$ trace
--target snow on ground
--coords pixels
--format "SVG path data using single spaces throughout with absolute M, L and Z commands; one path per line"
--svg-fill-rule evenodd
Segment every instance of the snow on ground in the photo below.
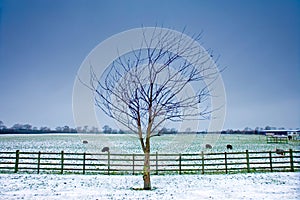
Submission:
M 111 199 L 184 199 L 188 200 L 197 199 L 256 199 L 278 199 L 283 200 L 300 198 L 300 172 L 283 172 L 281 173 L 270 173 L 219 175 L 180 175 L 152 176 L 152 185 L 156 189 L 149 191 L 140 191 L 132 190 L 132 187 L 142 187 L 143 183 L 141 176 L 120 176 L 114 175 L 110 176 L 104 175 L 49 175 L 27 174 L 0 174 L 0 199 L 31 199 L 92 199 L 96 200 Z

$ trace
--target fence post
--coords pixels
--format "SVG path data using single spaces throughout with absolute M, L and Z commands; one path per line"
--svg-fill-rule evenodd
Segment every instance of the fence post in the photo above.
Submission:
M 293 157 L 293 153 L 292 149 L 289 149 L 290 159 L 291 172 L 294 172 L 294 168 Z
M 110 152 L 108 150 L 108 175 L 110 175 Z
M 201 154 L 202 160 L 202 174 L 204 174 L 204 152 L 202 150 Z
M 133 176 L 135 173 L 135 157 L 134 152 L 132 156 L 133 161 L 133 165 L 132 163 L 133 169 Z
M 83 174 L 85 174 L 86 160 L 86 152 L 84 152 L 83 155 Z
M 38 155 L 38 159 L 37 172 L 39 175 L 40 171 L 40 163 L 41 153 L 39 150 Z
M 61 151 L 61 174 L 63 174 L 64 164 L 64 151 Z
M 156 175 L 158 175 L 158 152 L 156 152 Z
M 273 172 L 272 161 L 272 153 L 273 152 L 269 151 L 269 156 L 270 164 L 270 168 L 271 172 Z
M 246 154 L 247 166 L 247 171 L 249 174 L 250 171 L 250 167 L 249 156 L 249 152 L 250 151 L 246 150 Z
M 16 154 L 15 167 L 14 173 L 17 173 L 18 172 L 19 158 L 20 151 L 18 150 L 16 150 Z
M 227 152 L 225 152 L 225 173 L 227 174 L 228 173 L 227 168 Z
M 181 154 L 179 154 L 179 173 L 181 176 Z

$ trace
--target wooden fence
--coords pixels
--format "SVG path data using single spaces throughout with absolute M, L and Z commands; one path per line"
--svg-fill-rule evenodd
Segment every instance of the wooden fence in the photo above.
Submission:
M 22 152 L 18 150 L 15 152 L 0 152 L 0 173 L 44 173 L 67 174 L 141 174 L 143 169 L 144 154 L 123 154 L 103 153 L 99 154 L 95 153 L 68 153 L 63 151 L 59 152 Z M 279 155 L 272 151 L 251 152 L 247 150 L 244 152 L 201 153 L 197 154 L 163 154 L 155 153 L 150 155 L 151 174 L 199 174 L 228 173 L 250 172 L 263 171 L 299 171 L 300 167 L 300 151 L 294 151 L 290 149 L 283 155 Z

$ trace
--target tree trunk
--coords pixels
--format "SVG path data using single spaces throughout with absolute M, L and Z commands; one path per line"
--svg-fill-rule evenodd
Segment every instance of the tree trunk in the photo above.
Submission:
M 144 186 L 144 190 L 151 190 L 151 186 L 150 173 L 150 152 L 145 152 L 144 164 L 143 173 Z

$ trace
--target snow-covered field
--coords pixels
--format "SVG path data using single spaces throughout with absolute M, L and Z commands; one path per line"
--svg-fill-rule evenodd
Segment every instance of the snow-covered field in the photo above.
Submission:
M 159 176 L 152 176 L 152 185 L 155 189 L 150 191 L 134 190 L 131 188 L 139 188 L 143 186 L 142 176 L 116 176 L 94 175 L 46 175 L 4 174 L 0 174 L 0 199 L 10 200 L 11 199 L 88 199 L 100 200 L 107 199 L 182 199 L 190 200 L 195 199 L 256 199 L 278 199 L 283 200 L 300 198 L 300 172 L 283 172 L 281 173 L 269 173 L 218 175 L 181 175 Z
M 62 151 L 71 153 L 78 152 L 83 153 L 81 152 L 97 153 L 101 152 L 102 148 L 106 146 L 110 147 L 110 153 L 143 153 L 138 139 L 136 135 L 126 134 L 113 134 L 109 135 L 101 134 L 4 134 L 0 135 L 0 151 L 17 151 L 15 150 L 38 152 L 38 151 L 47 152 L 58 152 Z M 300 150 L 300 141 L 289 141 L 289 143 L 283 144 L 267 144 L 266 139 L 264 135 L 258 135 L 226 134 L 215 138 L 217 140 L 209 142 L 213 147 L 209 152 L 222 152 L 227 151 L 226 145 L 231 143 L 233 147 L 233 151 L 241 151 L 245 152 L 246 150 L 253 151 L 274 151 L 276 147 L 286 150 L 291 149 L 296 150 Z M 159 137 L 153 137 L 151 140 L 151 152 L 168 153 L 195 153 L 208 150 L 204 148 L 206 143 L 204 134 L 178 134 L 176 135 L 163 135 Z M 83 144 L 83 140 L 88 141 L 88 144 Z
M 0 200 L 19 199 L 91 199 L 95 200 L 112 199 L 185 199 L 189 200 L 194 199 L 276 199 L 284 200 L 291 199 L 300 199 L 300 172 L 288 172 L 274 173 L 258 173 L 238 174 L 216 175 L 178 175 L 152 176 L 152 185 L 154 189 L 150 191 L 134 190 L 131 188 L 141 188 L 143 184 L 142 176 L 129 176 L 125 175 L 119 176 L 115 175 L 111 176 L 101 175 L 60 175 L 38 174 L 0 174 Z M 112 153 L 141 153 L 141 149 L 137 140 L 131 136 L 125 135 L 96 135 L 90 134 L 86 135 L 74 134 L 45 134 L 43 135 L 0 135 L 0 151 L 29 151 L 56 152 L 63 151 L 71 153 L 76 152 L 100 152 L 104 146 L 109 146 Z M 226 144 L 231 143 L 234 147 L 234 151 L 270 151 L 276 148 L 299 150 L 300 145 L 299 141 L 293 141 L 286 144 L 266 144 L 265 136 L 257 135 L 221 135 L 210 152 L 222 152 L 226 151 Z M 152 152 L 167 153 L 189 153 L 202 152 L 204 142 L 204 135 L 164 135 L 160 137 L 154 137 L 152 141 Z M 188 144 L 183 152 L 179 147 L 183 144 Z M 86 145 L 81 142 L 86 139 L 89 143 Z

